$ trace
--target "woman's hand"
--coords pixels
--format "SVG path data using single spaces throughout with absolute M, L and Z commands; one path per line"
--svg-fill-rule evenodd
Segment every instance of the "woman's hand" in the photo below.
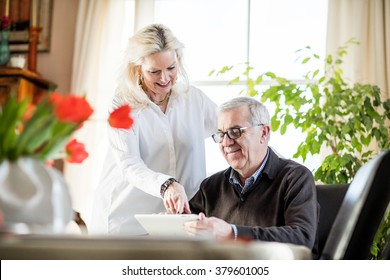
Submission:
M 189 208 L 189 205 L 186 193 L 185 192 L 184 186 L 177 182 L 173 182 L 166 190 L 164 196 L 164 205 L 168 212 L 169 213 L 180 214 L 184 212 L 185 213 L 190 214 L 191 212 Z
M 207 218 L 204 213 L 199 213 L 199 220 L 195 221 L 186 222 L 184 225 L 185 232 L 186 231 L 192 235 L 199 236 L 210 236 L 214 237 L 218 239 L 230 239 L 233 235 L 233 230 L 231 225 L 223 220 L 218 218 L 212 217 Z

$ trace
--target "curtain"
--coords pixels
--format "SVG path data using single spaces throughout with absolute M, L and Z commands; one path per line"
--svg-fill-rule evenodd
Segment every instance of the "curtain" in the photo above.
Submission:
M 360 44 L 350 48 L 342 66 L 345 76 L 351 83 L 374 84 L 380 87 L 383 100 L 390 98 L 390 0 L 328 0 L 328 19 L 327 42 L 327 53 L 334 54 L 336 49 L 351 38 L 355 38 Z M 374 141 L 369 145 L 368 149 L 379 152 L 379 148 Z M 328 154 L 328 151 L 323 151 L 323 155 Z M 390 122 L 386 123 L 390 128 Z
M 155 0 L 135 0 L 135 16 L 134 20 L 135 26 L 135 30 L 138 30 L 145 26 L 154 22 L 155 10 Z
M 78 141 L 84 143 L 89 156 L 82 164 L 65 164 L 64 171 L 64 176 L 70 187 L 73 203 L 73 208 L 81 213 L 87 224 L 89 219 L 93 200 L 93 194 L 97 184 L 107 145 L 105 137 L 106 120 L 108 115 L 108 111 L 114 91 L 121 50 L 125 41 L 131 34 L 126 34 L 133 30 L 132 19 L 125 19 L 126 8 L 134 9 L 130 4 L 135 1 L 113 0 L 80 0 L 78 8 L 71 85 L 71 90 L 74 94 L 85 95 L 95 112 L 92 117 L 75 136 Z
M 390 0 L 329 0 L 328 11 L 327 52 L 333 54 L 337 48 L 353 37 L 361 44 L 352 47 L 348 50 L 348 54 L 344 61 L 343 69 L 346 77 L 352 82 L 375 84 L 381 87 L 383 98 L 390 98 Z

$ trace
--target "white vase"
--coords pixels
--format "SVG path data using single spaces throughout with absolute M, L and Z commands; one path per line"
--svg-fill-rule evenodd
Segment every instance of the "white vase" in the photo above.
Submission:
M 53 168 L 46 166 L 41 162 L 32 158 L 21 158 L 13 162 L 3 161 L 0 165 L 0 210 L 4 217 L 5 229 L 11 232 L 23 234 L 38 234 L 63 233 L 66 227 L 73 217 L 73 211 L 69 191 L 61 173 Z

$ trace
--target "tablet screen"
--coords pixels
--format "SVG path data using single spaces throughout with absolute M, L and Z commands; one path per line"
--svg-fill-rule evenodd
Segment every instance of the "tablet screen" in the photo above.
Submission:
M 183 230 L 183 226 L 186 221 L 198 220 L 198 215 L 194 214 L 135 214 L 134 216 L 143 227 L 147 231 L 149 235 L 156 236 L 188 236 L 188 234 Z

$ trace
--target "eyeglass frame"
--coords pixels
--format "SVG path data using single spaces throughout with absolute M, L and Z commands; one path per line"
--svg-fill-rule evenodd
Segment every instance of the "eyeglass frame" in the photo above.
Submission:
M 259 126 L 263 126 L 266 125 L 261 123 L 256 125 L 248 127 L 240 127 L 230 128 L 224 132 L 218 132 L 211 135 L 211 136 L 215 143 L 219 144 L 222 143 L 225 136 L 226 134 L 230 140 L 235 140 L 241 137 L 242 136 L 242 132 L 246 129 L 255 127 Z M 232 137 L 232 136 L 228 134 L 234 130 L 238 130 L 239 131 L 239 135 L 236 137 Z M 214 138 L 216 137 L 220 137 L 220 141 L 219 142 Z

